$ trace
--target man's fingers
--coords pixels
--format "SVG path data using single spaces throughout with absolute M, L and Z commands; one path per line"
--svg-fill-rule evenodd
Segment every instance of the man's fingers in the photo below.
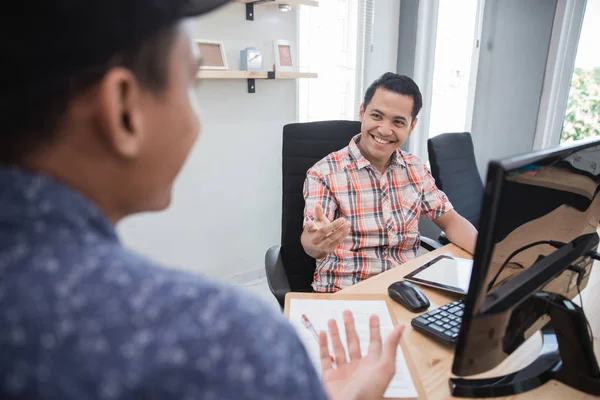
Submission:
M 370 327 L 370 334 L 369 355 L 373 355 L 379 357 L 381 353 L 382 349 L 382 341 L 380 331 L 380 327 L 379 318 L 375 315 L 371 315 L 369 323 Z
M 322 244 L 328 247 L 333 243 L 337 241 L 336 246 L 344 238 L 350 233 L 350 228 L 349 223 L 342 218 L 339 219 L 322 227 L 316 231 L 315 231 L 313 236 L 312 243 L 318 246 L 322 245 Z
M 350 234 L 350 230 L 349 226 L 343 226 L 328 236 L 323 240 L 327 246 L 331 246 L 336 247 Z
M 328 323 L 328 326 L 332 343 L 336 365 L 339 367 L 341 365 L 346 364 L 346 355 L 339 335 L 339 331 L 335 320 L 331 319 Z
M 323 209 L 320 203 L 316 203 L 314 208 L 315 220 L 319 222 L 323 220 L 324 218 L 324 217 Z
M 336 231 L 345 227 L 349 227 L 349 223 L 343 218 L 339 218 L 334 221 L 326 225 L 322 226 L 322 233 L 326 236 L 333 234 Z
M 320 357 L 322 370 L 324 372 L 333 368 L 332 362 L 328 347 L 327 335 L 325 332 L 321 331 L 319 335 Z
M 383 346 L 383 350 L 382 361 L 385 363 L 389 363 L 395 365 L 396 356 L 397 350 L 398 345 L 405 327 L 404 325 L 397 325 L 392 332 L 387 338 Z
M 350 223 L 343 219 L 344 218 L 340 218 L 326 225 L 321 226 L 320 233 L 318 236 L 319 241 L 329 240 L 331 236 L 343 230 L 347 230 L 349 234 L 350 227 Z
M 305 228 L 306 228 L 308 232 L 313 233 L 317 232 L 319 229 L 319 227 L 314 221 L 310 220 L 305 224 Z
M 352 312 L 348 311 L 344 311 L 343 316 L 346 334 L 348 348 L 348 352 L 351 360 L 357 360 L 361 358 L 360 342 L 355 328 L 355 323 Z

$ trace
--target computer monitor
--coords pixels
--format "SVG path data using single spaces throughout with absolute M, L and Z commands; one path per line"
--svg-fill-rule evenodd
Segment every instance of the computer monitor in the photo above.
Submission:
M 487 379 L 451 378 L 450 383 L 452 395 L 464 397 L 484 397 L 509 395 L 532 389 L 552 378 L 589 393 L 600 394 L 600 372 L 593 350 L 592 337 L 582 309 L 570 300 L 586 285 L 598 244 L 600 213 L 600 139 L 578 144 L 506 159 L 489 163 L 473 267 L 468 293 L 464 299 L 464 313 L 456 348 L 452 371 L 455 375 L 463 377 L 488 371 L 504 360 L 535 332 L 542 330 L 544 343 L 539 358 L 523 370 L 507 376 Z

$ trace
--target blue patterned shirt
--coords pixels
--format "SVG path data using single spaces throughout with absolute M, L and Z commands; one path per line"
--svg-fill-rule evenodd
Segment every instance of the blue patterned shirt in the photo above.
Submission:
M 95 206 L 78 193 L 51 178 L 15 169 L 0 168 L 0 398 L 95 399 L 153 398 L 158 399 L 318 399 L 325 397 L 319 378 L 294 330 L 282 317 L 247 295 L 203 277 L 163 268 L 123 248 L 112 225 Z

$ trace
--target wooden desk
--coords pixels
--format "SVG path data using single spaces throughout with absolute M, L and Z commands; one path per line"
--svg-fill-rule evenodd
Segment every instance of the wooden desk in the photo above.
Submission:
M 453 349 L 444 346 L 416 331 L 410 325 L 411 319 L 417 316 L 398 304 L 391 302 L 390 312 L 394 314 L 396 320 L 406 325 L 403 337 L 407 349 L 429 400 L 446 399 L 455 398 L 450 395 L 448 381 L 450 377 L 453 358 Z M 341 291 L 338 294 L 387 294 L 387 287 L 395 281 L 402 280 L 403 276 L 436 257 L 443 254 L 466 258 L 471 258 L 470 254 L 453 245 L 449 245 L 419 257 L 407 263 Z M 600 265 L 595 264 L 587 286 L 582 292 L 584 308 L 595 336 L 594 345 L 596 358 L 600 359 L 600 270 Z M 514 353 L 495 369 L 475 377 L 500 376 L 521 369 L 535 359 L 541 345 L 540 334 L 535 334 Z M 501 398 L 506 399 L 514 398 L 542 400 L 559 399 L 573 400 L 594 398 L 553 380 L 536 389 L 516 396 Z M 430 311 L 458 298 L 452 296 L 447 292 L 421 286 L 431 303 Z M 578 299 L 573 300 L 578 303 Z

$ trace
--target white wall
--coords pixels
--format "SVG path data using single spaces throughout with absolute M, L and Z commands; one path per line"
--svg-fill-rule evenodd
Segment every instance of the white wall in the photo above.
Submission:
M 292 80 L 256 80 L 256 94 L 248 94 L 246 80 L 205 80 L 200 82 L 197 93 L 202 112 L 202 133 L 175 185 L 173 205 L 166 212 L 133 217 L 123 222 L 119 229 L 123 241 L 127 246 L 167 265 L 234 282 L 245 282 L 264 275 L 264 254 L 269 246 L 280 243 L 281 199 L 281 137 L 283 125 L 296 121 L 296 82 Z M 285 39 L 297 42 L 296 11 L 285 13 L 269 6 L 256 6 L 254 22 L 245 21 L 245 5 L 233 3 L 215 12 L 197 19 L 194 27 L 198 38 L 224 41 L 230 69 L 239 69 L 239 51 L 250 46 L 261 48 L 265 57 L 264 69 L 271 69 L 273 64 L 272 39 Z
M 371 83 L 385 72 L 395 72 L 397 67 L 398 57 L 398 39 L 399 31 L 398 24 L 400 16 L 400 1 L 396 0 L 374 0 L 373 44 L 372 51 L 365 54 L 364 80 L 364 89 L 366 90 Z

